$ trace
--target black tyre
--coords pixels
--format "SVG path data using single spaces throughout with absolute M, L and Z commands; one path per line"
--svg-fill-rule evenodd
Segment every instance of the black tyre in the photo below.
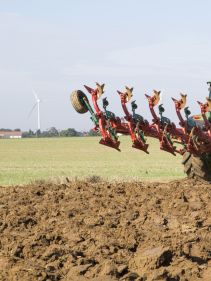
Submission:
M 88 110 L 87 106 L 86 105 L 85 100 L 88 104 L 89 102 L 87 97 L 82 91 L 78 90 L 76 90 L 72 92 L 70 97 L 71 103 L 74 108 L 78 113 L 82 114 L 87 112 Z
M 211 154 L 205 154 L 199 157 L 200 156 L 195 156 L 192 154 L 188 152 L 186 152 L 183 154 L 183 158 L 182 163 L 184 166 L 184 172 L 187 174 L 188 178 L 201 178 L 207 180 L 211 180 Z

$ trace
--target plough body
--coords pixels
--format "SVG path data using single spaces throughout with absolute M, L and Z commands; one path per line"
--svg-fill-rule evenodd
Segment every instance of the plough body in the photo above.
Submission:
M 148 122 L 144 117 L 136 113 L 138 107 L 135 100 L 131 102 L 131 112 L 128 108 L 128 104 L 133 96 L 133 88 L 125 87 L 125 92 L 117 91 L 124 114 L 123 118 L 118 117 L 112 112 L 107 110 L 109 103 L 107 98 L 103 98 L 102 106 L 103 110 L 99 107 L 98 103 L 100 98 L 104 92 L 104 85 L 96 84 L 96 88 L 91 88 L 85 85 L 85 87 L 91 96 L 93 107 L 91 106 L 87 97 L 81 91 L 73 91 L 71 98 L 72 104 L 78 112 L 82 113 L 89 111 L 91 115 L 91 119 L 94 124 L 94 131 L 100 132 L 101 136 L 100 144 L 102 144 L 120 151 L 120 147 L 119 134 L 130 135 L 133 148 L 149 153 L 148 150 L 149 146 L 146 137 L 152 137 L 158 139 L 160 145 L 160 149 L 175 155 L 178 153 L 183 155 L 187 152 L 195 157 L 201 157 L 204 155 L 211 155 L 211 82 L 208 82 L 209 86 L 209 95 L 205 103 L 198 102 L 201 111 L 201 115 L 197 115 L 190 117 L 191 113 L 189 109 L 186 105 L 187 95 L 182 94 L 179 100 L 172 98 L 179 121 L 180 128 L 177 128 L 175 124 L 168 118 L 162 115 L 165 110 L 162 104 L 160 104 L 160 91 L 154 90 L 152 96 L 145 95 L 148 101 L 150 110 L 152 117 L 152 121 Z M 78 102 L 83 110 L 81 112 L 78 107 Z M 182 109 L 184 111 L 185 119 L 182 114 Z M 158 107 L 158 115 L 156 112 L 156 107 Z M 82 97 L 78 94 L 79 92 L 83 94 Z

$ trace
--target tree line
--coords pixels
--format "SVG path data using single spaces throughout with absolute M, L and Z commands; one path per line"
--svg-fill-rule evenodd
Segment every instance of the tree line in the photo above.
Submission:
M 77 131 L 76 129 L 72 128 L 61 130 L 56 129 L 58 128 L 52 127 L 48 129 L 43 131 L 37 130 L 39 131 L 31 131 L 33 130 L 25 131 L 22 134 L 23 139 L 24 138 L 33 138 L 38 137 L 42 138 L 49 137 L 74 137 L 91 136 L 98 136 L 99 134 L 99 133 L 92 130 L 92 129 L 86 132 Z

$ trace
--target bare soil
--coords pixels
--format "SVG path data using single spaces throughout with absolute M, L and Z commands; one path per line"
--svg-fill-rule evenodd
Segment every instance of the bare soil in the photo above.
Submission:
M 166 183 L 144 183 L 140 182 L 124 183 L 112 183 L 99 181 L 95 178 L 85 181 L 71 181 L 64 184 L 40 183 L 27 186 L 5 187 L 0 187 L 0 281 L 52 281 L 115 280 L 151 280 L 182 281 L 211 280 L 211 185 L 205 182 L 193 180 L 183 180 Z

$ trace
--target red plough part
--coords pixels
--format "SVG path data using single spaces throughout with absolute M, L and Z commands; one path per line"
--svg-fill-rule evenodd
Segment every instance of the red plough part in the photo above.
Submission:
M 93 130 L 100 132 L 101 136 L 100 144 L 102 144 L 120 151 L 119 134 L 130 135 L 132 143 L 132 147 L 136 149 L 141 150 L 148 154 L 149 145 L 147 141 L 146 137 L 152 137 L 158 139 L 161 150 L 171 153 L 172 155 L 189 153 L 192 155 L 200 157 L 205 154 L 210 156 L 211 152 L 211 82 L 209 82 L 210 88 L 210 92 L 209 97 L 205 103 L 198 102 L 201 110 L 201 114 L 190 117 L 191 112 L 186 105 L 187 95 L 182 94 L 179 100 L 172 98 L 179 121 L 180 128 L 177 128 L 175 124 L 168 118 L 163 116 L 165 110 L 162 104 L 160 104 L 160 91 L 154 90 L 152 96 L 145 95 L 148 101 L 152 119 L 151 123 L 144 119 L 144 117 L 136 113 L 137 106 L 136 101 L 131 101 L 131 112 L 128 108 L 128 104 L 133 96 L 133 88 L 125 87 L 125 91 L 116 91 L 119 95 L 124 117 L 122 118 L 117 117 L 113 112 L 107 110 L 109 103 L 107 98 L 103 98 L 103 110 L 99 107 L 98 102 L 104 92 L 104 84 L 101 85 L 97 83 L 95 89 L 89 87 L 85 85 L 86 89 L 91 95 L 94 111 L 86 96 L 80 91 L 74 91 L 71 98 L 73 106 L 78 112 L 83 113 L 87 111 L 91 112 L 91 118 L 95 125 Z M 81 98 L 78 92 L 82 93 L 83 98 Z M 158 107 L 158 113 L 156 113 L 156 107 Z M 185 116 L 183 118 L 182 110 Z
M 116 125 L 113 119 L 114 118 L 106 118 L 106 116 L 100 109 L 97 102 L 98 100 L 104 92 L 104 84 L 100 85 L 101 84 L 96 83 L 97 86 L 95 90 L 85 85 L 84 86 L 89 93 L 91 94 L 92 98 L 93 105 L 95 110 L 95 115 L 98 121 L 98 128 L 95 128 L 95 130 L 99 129 L 102 136 L 102 137 L 99 143 L 115 149 L 119 151 L 120 151 L 119 147 L 120 143 L 118 140 L 115 130 L 116 130 Z
M 138 149 L 142 150 L 148 154 L 149 153 L 147 150 L 149 145 L 146 142 L 146 140 L 144 136 L 144 131 L 143 133 L 142 127 L 146 125 L 143 119 L 140 115 L 135 114 L 135 110 L 137 107 L 135 103 L 133 101 L 133 115 L 129 113 L 129 112 L 126 105 L 130 100 L 132 96 L 132 94 L 133 88 L 129 89 L 131 88 L 126 87 L 126 91 L 123 93 L 119 91 L 117 91 L 120 97 L 122 108 L 124 112 L 125 116 L 126 117 L 124 117 L 128 124 L 129 133 L 131 137 L 132 143 L 132 147 Z

